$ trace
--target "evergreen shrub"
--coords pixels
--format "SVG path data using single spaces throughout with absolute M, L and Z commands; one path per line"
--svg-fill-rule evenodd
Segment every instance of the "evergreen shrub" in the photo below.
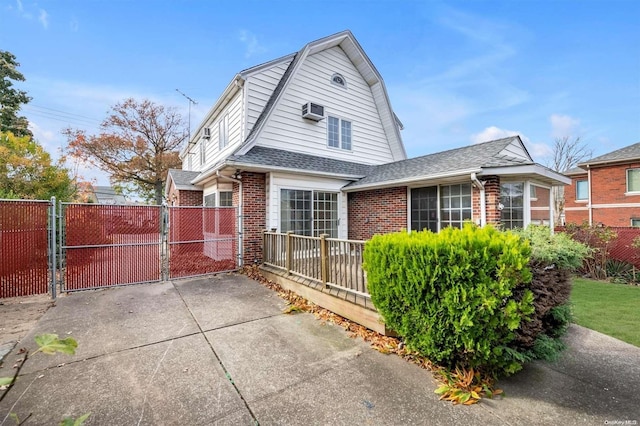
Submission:
M 368 287 L 373 302 L 387 325 L 401 335 L 408 347 L 418 351 L 436 363 L 449 368 L 460 367 L 478 369 L 494 375 L 509 374 L 519 370 L 526 358 L 510 346 L 523 322 L 530 318 L 534 311 L 533 294 L 526 286 L 532 280 L 528 265 L 531 251 L 528 241 L 510 232 L 501 232 L 490 226 L 479 228 L 468 223 L 462 229 L 447 228 L 436 234 L 426 231 L 409 233 L 404 232 L 374 236 L 366 245 L 364 253 L 364 267 L 367 273 Z
M 554 361 L 565 347 L 564 342 L 560 339 L 565 333 L 572 319 L 570 305 L 571 282 L 572 272 L 582 266 L 584 258 L 589 256 L 592 250 L 587 246 L 573 239 L 565 233 L 551 233 L 549 227 L 539 226 L 530 226 L 523 230 L 512 231 L 530 242 L 531 250 L 530 268 L 532 272 L 532 280 L 528 287 L 534 296 L 534 312 L 528 321 L 522 323 L 520 328 L 516 331 L 516 339 L 511 343 L 511 347 L 523 356 L 526 360 L 539 359 Z M 518 288 L 515 292 L 516 300 L 520 297 L 517 293 L 522 290 Z

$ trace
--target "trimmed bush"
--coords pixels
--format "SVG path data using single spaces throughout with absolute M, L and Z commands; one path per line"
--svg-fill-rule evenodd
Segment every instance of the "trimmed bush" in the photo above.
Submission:
M 368 287 L 373 302 L 388 326 L 400 334 L 409 348 L 415 349 L 433 361 L 449 368 L 458 367 L 480 369 L 490 374 L 509 374 L 519 370 L 526 358 L 509 346 L 516 338 L 516 331 L 534 312 L 533 293 L 524 286 L 531 281 L 531 273 L 527 265 L 531 251 L 528 242 L 509 232 L 501 232 L 489 226 L 481 228 L 468 224 L 463 229 L 447 228 L 436 234 L 429 232 L 398 233 L 375 236 L 367 242 L 364 254 L 364 267 L 367 272 Z M 523 288 L 514 293 L 517 286 Z
M 531 248 L 531 259 L 529 265 L 532 272 L 532 280 L 528 287 L 534 296 L 534 312 L 528 320 L 522 323 L 516 334 L 516 338 L 511 344 L 512 348 L 529 360 L 535 359 L 556 360 L 565 346 L 560 338 L 564 335 L 571 321 L 571 311 L 569 303 L 571 288 L 571 272 L 581 267 L 584 258 L 592 252 L 587 246 L 574 240 L 564 233 L 551 233 L 549 227 L 539 226 L 529 226 L 527 229 L 512 232 L 529 241 Z M 516 299 L 522 298 L 519 294 L 522 290 L 518 289 L 515 293 Z

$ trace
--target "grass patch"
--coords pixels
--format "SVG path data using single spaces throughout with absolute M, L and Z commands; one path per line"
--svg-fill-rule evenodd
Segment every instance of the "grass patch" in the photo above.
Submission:
M 595 330 L 634 345 L 640 347 L 640 308 L 640 287 L 620 284 L 616 284 L 579 278 L 574 278 L 571 300 L 573 306 L 574 322 L 579 325 Z

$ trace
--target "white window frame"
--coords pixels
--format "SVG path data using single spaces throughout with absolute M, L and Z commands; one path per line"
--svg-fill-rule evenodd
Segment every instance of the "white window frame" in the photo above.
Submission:
M 328 202 L 331 204 L 335 203 L 335 212 L 336 216 L 335 224 L 334 235 L 328 234 L 333 238 L 339 238 L 340 234 L 340 209 L 341 205 L 340 192 L 328 190 L 286 187 L 281 187 L 279 190 L 280 203 L 279 212 L 279 228 L 280 232 L 287 232 L 289 229 L 284 229 L 283 224 L 284 217 L 282 207 L 283 191 L 295 191 L 305 193 L 309 193 L 310 210 L 308 219 L 310 236 L 320 236 L 320 231 L 317 226 L 321 220 L 315 216 L 318 209 L 318 205 L 322 202 Z M 319 193 L 335 195 L 335 201 L 331 200 L 319 200 L 317 197 Z M 330 222 L 323 218 L 322 223 Z M 299 209 L 298 209 L 293 213 L 304 211 Z M 294 221 L 300 221 L 300 219 L 293 218 Z M 293 220 L 290 216 L 288 220 Z M 327 231 L 325 228 L 321 231 Z
M 576 180 L 576 184 L 575 201 L 578 202 L 587 202 L 589 198 L 589 183 L 588 179 L 578 179 L 580 180 Z M 586 198 L 579 198 L 579 188 L 578 190 L 579 183 L 583 183 L 587 186 L 586 190 L 587 194 L 586 193 Z
M 352 151 L 353 143 L 353 122 L 333 115 L 329 115 L 327 121 L 327 147 L 334 149 L 339 149 L 345 151 Z M 338 124 L 338 146 L 331 145 L 330 134 L 330 124 L 332 120 L 337 120 Z M 349 146 L 347 149 L 345 146 L 345 136 L 343 132 L 343 123 L 349 123 Z
M 504 229 L 513 229 L 513 222 L 520 221 L 519 219 L 514 219 L 511 217 L 508 221 L 510 225 L 509 228 L 505 227 L 505 222 L 508 220 L 503 220 L 502 216 L 503 212 L 511 210 L 512 211 L 518 209 L 517 207 L 514 209 L 512 205 L 508 206 L 502 203 L 502 188 L 506 185 L 522 185 L 522 194 L 519 196 L 522 197 L 522 204 L 520 208 L 522 215 L 522 228 L 526 228 L 530 222 L 530 196 L 529 181 L 506 181 L 504 182 L 500 182 L 500 193 L 499 202 L 502 207 L 500 210 L 500 218 L 501 224 Z M 517 197 L 509 197 L 511 200 Z
M 334 73 L 331 77 L 331 83 L 336 86 L 346 90 L 347 88 L 347 83 L 345 77 L 340 73 Z M 339 83 L 334 80 L 337 77 L 342 80 L 342 84 Z
M 447 226 L 454 226 L 454 223 L 459 222 L 459 226 L 455 225 L 461 229 L 465 221 L 469 220 L 473 221 L 473 187 L 470 182 L 461 182 L 459 183 L 452 183 L 442 184 L 438 186 L 438 200 L 439 214 L 438 221 L 439 230 L 443 229 Z M 463 206 L 462 203 L 463 197 L 467 197 L 467 195 L 462 193 L 463 186 L 469 186 L 469 193 L 470 203 L 468 207 Z M 460 187 L 460 193 L 456 195 L 451 194 L 451 192 L 445 195 L 442 190 L 446 187 L 449 188 L 449 192 L 454 187 Z M 460 212 L 460 219 L 455 220 L 451 218 L 453 212 Z M 452 206 L 454 198 L 455 199 L 460 201 L 460 206 L 456 207 Z M 443 218 L 446 211 L 449 215 L 449 219 L 445 221 Z M 448 198 L 450 205 L 447 207 L 443 201 Z M 469 213 L 469 218 L 463 218 L 464 214 L 467 210 Z M 445 226 L 444 221 L 448 224 Z
M 634 190 L 630 190 L 629 185 L 630 181 L 629 178 L 630 172 L 635 172 L 640 173 L 640 168 L 632 168 L 626 170 L 626 194 L 640 194 L 640 189 Z
M 203 196 L 203 206 L 208 207 L 217 207 L 217 199 L 215 191 L 214 193 L 208 194 Z M 212 201 L 213 203 L 213 205 L 207 204 L 208 201 Z
M 233 191 L 219 191 L 218 196 L 218 206 L 221 207 L 232 207 L 233 205 Z M 229 199 L 225 199 L 225 202 L 223 206 L 223 200 L 222 196 L 224 193 L 226 198 L 230 196 L 227 194 L 231 194 Z
M 228 114 L 225 114 L 218 124 L 218 136 L 219 150 L 221 151 L 229 145 L 229 130 L 228 125 L 229 119 Z
M 200 142 L 200 162 L 201 168 L 203 168 L 206 162 L 206 148 L 205 143 L 206 139 L 202 139 L 201 137 Z
M 631 218 L 630 221 L 630 226 L 634 228 L 640 228 L 640 218 Z

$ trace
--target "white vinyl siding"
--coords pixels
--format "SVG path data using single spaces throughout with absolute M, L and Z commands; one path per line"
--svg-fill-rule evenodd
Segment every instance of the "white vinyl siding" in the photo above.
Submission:
M 246 131 L 245 135 L 248 135 L 265 106 L 290 63 L 290 60 L 250 76 L 245 83 L 245 90 L 247 91 L 246 104 Z
M 390 147 L 370 88 L 339 46 L 332 48 L 307 57 L 293 77 L 264 127 L 257 145 L 281 149 L 324 157 L 368 164 L 382 164 L 393 160 Z M 301 118 L 301 105 L 310 101 L 325 106 L 325 116 L 348 117 L 352 124 L 351 151 L 329 149 L 327 145 L 327 125 L 324 120 L 317 122 Z M 330 82 L 333 73 L 340 73 L 348 82 L 347 90 Z
M 518 158 L 525 160 L 531 161 L 531 158 L 521 144 L 515 141 L 505 147 L 499 154 L 500 155 Z
M 230 101 L 224 109 L 218 113 L 214 120 L 205 124 L 211 129 L 211 138 L 205 144 L 206 150 L 204 163 L 200 162 L 198 170 L 204 170 L 216 163 L 226 156 L 230 155 L 231 151 L 241 143 L 243 107 L 243 97 L 240 90 Z M 220 143 L 226 140 L 226 144 Z M 226 128 L 226 139 L 224 132 Z M 201 141 L 206 140 L 201 138 Z

